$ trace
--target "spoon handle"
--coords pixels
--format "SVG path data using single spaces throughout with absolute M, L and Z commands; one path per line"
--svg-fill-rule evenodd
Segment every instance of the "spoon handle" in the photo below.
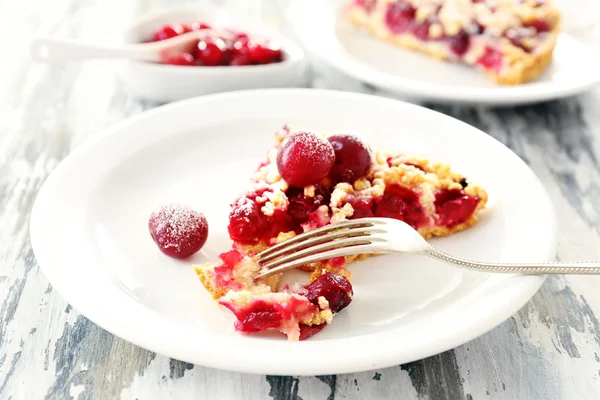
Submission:
M 600 261 L 551 262 L 547 263 L 505 263 L 483 262 L 468 260 L 453 256 L 438 249 L 433 248 L 424 252 L 429 256 L 444 262 L 468 269 L 484 272 L 491 272 L 521 274 L 564 274 L 587 275 L 600 275 Z
M 119 47 L 114 47 L 102 46 L 80 42 L 76 40 L 64 39 L 40 38 L 32 41 L 30 45 L 30 54 L 32 59 L 37 62 L 50 63 L 59 63 L 94 59 L 123 58 L 147 61 L 159 61 L 158 53 L 139 48 L 135 45 L 126 45 Z

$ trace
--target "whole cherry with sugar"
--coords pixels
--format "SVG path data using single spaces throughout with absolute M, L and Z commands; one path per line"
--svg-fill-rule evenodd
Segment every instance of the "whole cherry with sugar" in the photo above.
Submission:
M 167 204 L 159 207 L 153 211 L 149 219 L 148 226 L 151 237 L 162 252 L 167 255 L 174 258 L 183 259 L 188 257 L 200 250 L 204 245 L 208 237 L 208 222 L 203 214 L 186 206 L 177 204 Z
M 299 131 L 288 135 L 283 141 L 277 153 L 277 164 L 278 170 L 281 176 L 290 186 L 301 187 L 312 185 L 317 183 L 328 175 L 335 160 L 335 153 L 331 143 L 324 138 L 317 135 L 311 132 Z

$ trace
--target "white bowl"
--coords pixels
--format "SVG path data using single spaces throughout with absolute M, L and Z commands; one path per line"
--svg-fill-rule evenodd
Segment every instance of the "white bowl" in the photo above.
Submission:
M 303 50 L 278 32 L 265 26 L 230 16 L 221 10 L 204 4 L 189 4 L 158 9 L 146 14 L 136 21 L 124 32 L 123 39 L 124 43 L 138 43 L 149 38 L 156 29 L 165 24 L 200 21 L 216 26 L 244 31 L 250 35 L 258 35 L 277 42 L 284 52 L 284 60 L 279 63 L 263 65 L 240 66 L 190 67 L 134 61 L 127 61 L 121 76 L 128 92 L 137 97 L 162 103 L 175 101 L 205 94 L 244 89 L 289 87 L 302 86 L 306 64 Z

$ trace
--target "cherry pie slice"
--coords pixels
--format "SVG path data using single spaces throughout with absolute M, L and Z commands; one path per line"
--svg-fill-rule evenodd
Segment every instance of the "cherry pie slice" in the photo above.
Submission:
M 512 85 L 525 83 L 537 77 L 549 65 L 559 32 L 560 14 L 550 0 L 354 0 L 347 7 L 347 17 L 355 25 L 366 29 L 375 36 L 402 47 L 422 52 L 439 59 L 464 63 L 485 71 L 493 80 L 500 84 Z
M 373 152 L 358 136 L 347 134 L 318 134 L 285 127 L 275 134 L 275 144 L 254 174 L 247 189 L 232 203 L 228 231 L 234 243 L 232 250 L 220 256 L 221 262 L 196 267 L 196 272 L 204 286 L 219 303 L 232 311 L 237 319 L 235 326 L 239 332 L 252 333 L 273 328 L 285 333 L 291 341 L 305 339 L 318 332 L 331 322 L 334 315 L 350 304 L 353 296 L 350 271 L 346 268 L 349 263 L 369 255 L 340 257 L 315 263 L 302 267 L 311 272 L 308 285 L 279 288 L 280 275 L 260 280 L 253 280 L 261 268 L 252 258 L 256 253 L 300 233 L 343 220 L 365 217 L 384 217 L 400 219 L 415 228 L 423 237 L 444 236 L 466 229 L 477 222 L 479 213 L 486 205 L 487 193 L 480 187 L 450 169 L 448 165 L 432 162 L 420 156 L 394 152 Z

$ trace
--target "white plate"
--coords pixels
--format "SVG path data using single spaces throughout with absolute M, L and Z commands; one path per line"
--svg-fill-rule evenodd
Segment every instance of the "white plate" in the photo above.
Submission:
M 536 81 L 516 86 L 500 86 L 488 79 L 483 72 L 456 63 L 442 62 L 425 55 L 398 47 L 382 41 L 355 27 L 343 17 L 341 8 L 348 0 L 294 0 L 287 12 L 289 21 L 306 50 L 344 73 L 385 90 L 397 93 L 414 100 L 428 100 L 446 103 L 466 103 L 500 105 L 513 105 L 543 101 L 577 94 L 590 88 L 600 82 L 600 58 L 597 53 L 571 36 L 563 33 L 559 36 L 551 66 Z
M 429 154 L 433 159 L 446 161 L 488 190 L 491 202 L 480 223 L 467 231 L 434 242 L 443 249 L 460 256 L 501 261 L 549 261 L 555 257 L 557 232 L 552 204 L 537 177 L 514 153 L 486 134 L 462 122 L 421 107 L 384 98 L 350 93 L 303 89 L 277 89 L 218 94 L 166 105 L 126 120 L 83 145 L 66 158 L 47 179 L 36 200 L 31 216 L 31 241 L 37 260 L 52 285 L 79 311 L 105 329 L 133 343 L 174 358 L 206 366 L 251 373 L 302 375 L 345 373 L 396 365 L 429 356 L 465 343 L 501 323 L 526 303 L 544 281 L 544 277 L 499 275 L 463 271 L 422 257 L 396 255 L 376 258 L 352 266 L 355 295 L 352 305 L 339 314 L 327 329 L 305 342 L 288 342 L 278 335 L 244 336 L 233 331 L 233 314 L 215 304 L 197 279 L 189 264 L 213 260 L 230 245 L 226 230 L 229 203 L 242 191 L 251 173 L 273 142 L 273 132 L 286 122 L 314 129 L 353 131 L 365 135 L 373 147 Z M 147 219 L 155 206 L 172 201 L 187 203 L 206 214 L 210 228 L 209 240 L 202 251 L 186 262 L 169 259 L 158 251 L 147 232 Z

